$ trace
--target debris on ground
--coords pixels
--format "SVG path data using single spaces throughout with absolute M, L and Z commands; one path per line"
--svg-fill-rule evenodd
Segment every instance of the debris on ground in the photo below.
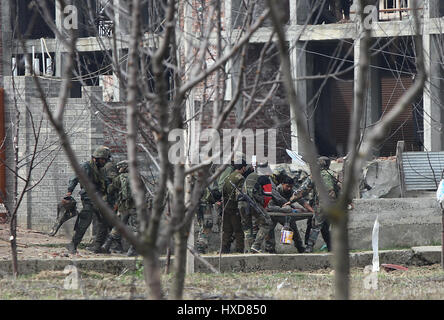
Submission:
M 409 268 L 400 265 L 392 264 L 381 264 L 381 266 L 384 270 L 388 272 L 392 271 L 397 270 L 407 271 L 408 269 Z

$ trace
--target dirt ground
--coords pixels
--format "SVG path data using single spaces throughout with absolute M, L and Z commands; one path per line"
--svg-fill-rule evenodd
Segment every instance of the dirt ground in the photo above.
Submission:
M 56 236 L 52 237 L 45 233 L 32 230 L 29 229 L 17 228 L 18 259 L 41 259 L 65 257 L 71 256 L 65 247 L 66 244 L 71 240 L 65 236 L 57 234 Z M 11 260 L 11 248 L 9 239 L 10 235 L 8 224 L 0 224 L 0 260 Z M 77 257 L 87 258 L 90 257 L 98 257 L 99 255 L 86 250 L 85 247 L 88 243 L 82 242 L 78 250 Z
M 258 300 L 329 300 L 334 298 L 334 274 L 329 268 L 307 272 L 275 272 L 271 271 L 249 273 L 195 274 L 187 275 L 183 298 L 193 300 L 224 300 L 229 299 Z M 53 300 L 66 299 L 119 299 L 146 299 L 146 287 L 143 277 L 143 267 L 141 263 L 136 271 L 124 270 L 120 275 L 116 275 L 95 271 L 78 270 L 78 285 L 72 288 L 67 281 L 69 275 L 63 271 L 43 271 L 37 274 L 20 276 L 15 280 L 9 275 L 0 274 L 0 299 L 12 300 L 21 299 Z M 351 299 L 372 300 L 444 300 L 444 272 L 440 265 L 418 267 L 412 266 L 405 271 L 397 270 L 388 272 L 382 269 L 375 277 L 371 278 L 364 272 L 363 268 L 352 268 L 350 276 L 350 291 Z M 19 254 L 19 259 L 58 258 L 69 257 L 65 245 L 70 241 L 63 236 L 51 237 L 43 233 L 19 228 L 17 237 Z M 10 260 L 9 225 L 0 224 L 0 259 Z M 172 282 L 172 274 L 163 274 L 161 279 L 166 298 Z M 91 258 L 101 256 L 85 250 L 84 245 L 79 250 L 78 257 Z

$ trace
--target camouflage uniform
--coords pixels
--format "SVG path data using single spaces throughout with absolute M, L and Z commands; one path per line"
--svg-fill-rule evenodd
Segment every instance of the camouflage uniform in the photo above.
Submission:
M 225 169 L 219 176 L 219 177 L 217 181 L 217 189 L 220 193 L 222 196 L 223 192 L 223 189 L 225 181 L 231 174 L 234 170 L 234 167 L 230 165 L 228 165 Z M 222 205 L 217 205 L 216 203 L 215 208 L 215 209 L 219 216 L 223 215 L 222 214 Z
M 81 186 L 80 194 L 83 207 L 78 216 L 74 228 L 74 234 L 71 242 L 68 246 L 69 251 L 73 254 L 80 243 L 87 229 L 91 223 L 94 215 L 96 216 L 98 221 L 97 232 L 93 245 L 95 249 L 99 249 L 101 245 L 105 240 L 108 230 L 108 225 L 102 216 L 98 208 L 94 206 L 85 189 Z M 104 197 L 106 193 L 106 177 L 103 170 L 100 170 L 93 159 L 90 160 L 81 164 L 82 169 L 86 174 L 91 182 L 95 185 L 96 191 L 100 196 Z M 79 178 L 76 176 L 70 179 L 67 192 L 72 193 L 79 182 Z M 101 158 L 108 159 L 101 154 L 92 155 L 94 158 L 103 157 Z
M 118 176 L 118 170 L 116 164 L 112 161 L 108 161 L 102 169 L 106 178 L 106 182 L 107 186 L 111 185 L 113 181 L 114 178 Z M 115 194 L 111 194 L 108 192 L 106 196 L 106 201 L 111 208 L 113 208 L 116 203 L 117 199 Z
M 304 197 L 308 197 L 311 192 L 312 194 L 312 199 L 310 204 L 313 208 L 315 212 L 312 220 L 307 222 L 307 232 L 305 236 L 306 242 L 306 252 L 312 252 L 315 243 L 320 232 L 321 233 L 329 251 L 331 251 L 331 245 L 329 227 L 329 223 L 322 211 L 319 204 L 319 196 L 312 180 L 309 176 L 294 194 L 301 193 Z M 328 169 L 328 166 L 325 166 L 321 160 L 321 169 L 320 173 L 324 183 L 326 185 L 329 195 L 332 200 L 336 199 L 338 191 L 338 187 L 336 178 L 334 172 Z M 319 159 L 325 158 L 323 156 Z
M 231 237 L 234 234 L 236 246 L 236 252 L 244 253 L 244 234 L 241 225 L 241 219 L 237 204 L 237 193 L 235 188 L 230 184 L 232 183 L 240 188 L 245 179 L 241 173 L 237 170 L 235 170 L 226 178 L 223 187 L 222 200 L 223 198 L 223 204 L 222 247 L 222 253 L 230 253 Z
M 242 223 L 242 229 L 245 235 L 246 243 L 249 246 L 251 242 L 251 251 L 260 253 L 263 241 L 268 240 L 269 234 L 272 227 L 272 220 L 264 210 L 265 215 L 262 214 L 253 209 L 247 201 L 240 195 L 238 205 Z M 248 175 L 242 187 L 242 192 L 249 196 L 254 201 L 258 204 L 259 207 L 264 207 L 264 196 L 262 188 L 258 183 L 259 175 L 255 172 Z M 253 236 L 253 217 L 258 227 L 257 235 Z
M 284 227 L 288 223 L 293 232 L 293 240 L 295 248 L 297 248 L 298 252 L 301 253 L 305 251 L 297 226 L 296 219 L 289 217 L 284 217 L 272 216 L 271 218 L 273 223 L 272 228 L 269 233 L 269 236 L 265 244 L 265 250 L 268 252 L 275 252 L 275 232 L 274 230 L 278 222 Z M 282 208 L 282 205 L 289 201 L 293 193 L 293 190 L 286 192 L 283 189 L 281 183 L 276 189 L 279 194 L 287 201 L 283 202 L 279 201 L 273 197 L 267 209 L 270 211 L 281 212 L 279 211 L 289 212 L 293 212 L 293 209 L 290 207 Z M 289 209 L 285 211 L 283 209 Z
M 110 156 L 107 163 L 103 167 L 99 169 L 103 174 L 105 176 L 106 188 L 112 183 L 113 178 L 117 176 L 117 171 L 116 164 L 112 161 Z M 97 235 L 98 229 L 98 224 L 99 222 L 96 215 L 93 215 L 92 226 L 93 239 L 93 243 Z M 103 198 L 110 208 L 114 207 L 116 201 L 115 197 L 106 193 Z M 112 227 L 108 225 L 107 230 L 108 235 Z M 104 239 L 99 239 L 103 244 Z M 94 244 L 93 246 L 88 249 L 94 249 Z
M 213 206 L 216 202 L 220 200 L 220 192 L 216 189 L 211 190 L 207 188 L 204 193 L 199 205 L 197 216 L 197 220 L 199 225 L 199 231 L 198 238 L 196 244 L 196 248 L 199 253 L 204 253 L 208 250 L 209 242 L 209 236 L 212 231 L 213 226 L 214 222 L 213 215 Z
M 108 194 L 112 199 L 116 199 L 118 213 L 123 223 L 128 225 L 134 233 L 137 233 L 137 214 L 134 201 L 131 194 L 128 170 L 128 166 L 126 161 L 118 162 L 119 171 L 119 175 L 114 178 L 108 188 Z M 112 241 L 116 241 L 117 243 L 121 243 L 121 236 L 116 227 L 113 227 L 106 242 L 102 247 L 104 252 L 108 252 Z M 129 251 L 133 251 L 132 246 Z

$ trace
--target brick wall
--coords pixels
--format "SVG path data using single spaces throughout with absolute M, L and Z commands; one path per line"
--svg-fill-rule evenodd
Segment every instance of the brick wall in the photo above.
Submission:
M 252 129 L 252 133 L 257 136 L 259 129 L 264 129 L 266 133 L 268 129 L 274 129 L 276 133 L 276 142 L 275 147 L 269 146 L 268 141 L 268 135 L 265 136 L 263 145 L 255 141 L 256 152 L 257 148 L 272 149 L 276 154 L 276 162 L 281 163 L 285 162 L 289 163 L 291 160 L 286 153 L 285 149 L 291 149 L 290 110 L 286 98 L 284 89 L 282 85 L 279 85 L 265 105 L 261 108 L 263 109 L 245 126 L 245 129 Z M 260 69 L 261 74 L 259 83 L 263 83 L 258 88 L 254 94 L 255 102 L 253 103 L 249 114 L 259 107 L 259 101 L 263 100 L 268 94 L 274 83 L 280 64 L 278 54 L 276 49 L 268 49 L 267 53 Z M 250 96 L 253 94 L 252 89 L 258 69 L 260 54 L 264 44 L 250 44 L 247 53 L 246 60 L 245 87 L 250 88 L 245 91 Z M 210 101 L 203 105 L 202 128 L 211 128 L 213 115 L 213 103 Z M 228 117 L 222 128 L 234 128 L 239 120 L 237 113 L 234 109 Z M 203 98 L 201 87 L 194 92 L 196 97 L 195 108 L 197 112 L 200 108 Z M 241 108 L 245 110 L 250 102 L 244 95 Z M 246 149 L 246 143 L 243 143 L 244 153 Z M 264 155 L 267 156 L 267 150 Z M 205 98 L 211 97 L 206 95 Z

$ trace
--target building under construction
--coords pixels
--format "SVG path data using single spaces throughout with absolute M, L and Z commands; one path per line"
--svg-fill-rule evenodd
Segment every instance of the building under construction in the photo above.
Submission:
M 354 96 L 354 86 L 358 70 L 360 41 L 355 16 L 355 4 L 350 7 L 350 20 L 345 23 L 319 23 L 313 17 L 312 0 L 282 0 L 282 5 L 291 55 L 297 93 L 301 102 L 305 105 L 309 129 L 320 154 L 337 157 L 347 154 L 347 141 Z M 120 10 L 113 10 L 111 5 L 130 10 L 129 0 L 97 1 L 72 0 L 67 2 L 78 8 L 77 48 L 78 52 L 77 71 L 68 101 L 67 123 L 77 123 L 71 135 L 80 159 L 88 159 L 96 145 L 105 144 L 111 147 L 117 158 L 124 157 L 124 135 L 118 132 L 125 129 L 121 106 L 125 99 L 125 90 L 110 67 L 113 59 L 125 66 L 128 52 L 128 41 L 119 41 L 113 52 L 110 43 L 111 35 L 117 34 L 119 39 L 129 39 L 129 19 Z M 64 14 L 55 0 L 45 0 L 47 11 L 41 11 L 28 0 L 6 1 L 1 2 L 1 27 L 2 47 L 1 84 L 4 89 L 2 114 L 6 151 L 6 164 L 11 164 L 13 160 L 8 158 L 13 146 L 12 141 L 15 110 L 25 104 L 37 113 L 41 111 L 41 103 L 31 73 L 37 73 L 50 103 L 56 104 L 68 48 L 43 17 L 48 15 L 53 16 L 53 25 L 62 30 Z M 412 21 L 412 0 L 378 0 L 373 2 L 377 11 L 372 26 L 371 61 L 369 79 L 370 88 L 366 97 L 366 116 L 361 126 L 363 133 L 387 113 L 415 80 L 416 68 Z M 395 155 L 397 141 L 404 140 L 406 150 L 441 151 L 444 145 L 443 128 L 443 49 L 444 3 L 439 0 L 418 1 L 422 23 L 421 28 L 429 77 L 422 94 L 393 125 L 385 140 L 374 150 L 375 156 Z M 53 207 L 66 191 L 67 179 L 72 172 L 66 159 L 59 155 L 41 185 L 25 195 L 25 204 L 19 213 L 19 223 L 27 227 L 48 230 L 54 220 L 55 212 L 48 212 L 47 207 Z M 303 154 L 298 136 L 298 128 L 288 121 L 292 116 L 282 87 L 268 103 L 261 116 L 248 125 L 253 128 L 278 128 L 277 150 L 278 162 L 289 162 L 284 149 L 291 149 Z M 250 40 L 246 57 L 252 65 L 257 60 L 259 53 L 269 39 L 272 31 L 267 20 Z M 245 12 L 241 0 L 223 1 L 223 21 L 225 33 L 237 28 L 238 17 Z M 160 32 L 164 13 L 150 1 L 142 1 L 142 21 L 151 27 L 147 32 Z M 23 110 L 20 116 L 20 146 L 28 151 L 33 142 L 28 113 Z M 276 50 L 270 50 L 270 58 L 266 60 L 264 79 L 279 71 L 279 59 Z M 0 184 L 6 194 L 12 188 L 13 174 L 3 167 Z M 231 61 L 231 76 L 226 86 L 232 88 L 236 81 L 236 61 Z M 244 104 L 240 103 L 228 121 L 234 126 Z M 255 13 L 257 17 L 265 5 L 265 1 L 258 1 Z M 57 146 L 49 144 L 46 150 L 49 159 Z M 115 111 L 104 112 L 105 105 Z M 196 7 L 207 1 L 195 1 Z M 328 77 L 310 77 L 335 73 Z M 29 169 L 25 165 L 19 169 L 25 172 Z M 195 102 L 200 103 L 198 93 Z

